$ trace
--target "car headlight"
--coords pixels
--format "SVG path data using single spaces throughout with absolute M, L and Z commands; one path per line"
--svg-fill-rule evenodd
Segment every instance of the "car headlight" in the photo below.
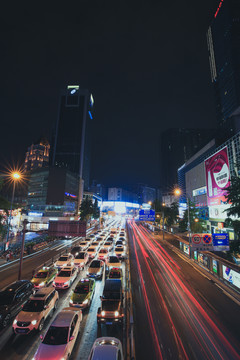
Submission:
M 13 322 L 13 324 L 17 324 L 17 320 L 15 319 Z
M 36 325 L 37 321 L 38 320 L 35 320 L 31 321 L 32 325 Z
M 69 302 L 71 304 L 73 304 L 73 300 L 71 298 Z
M 77 256 L 79 253 L 78 252 L 74 255 Z
M 87 304 L 88 303 L 88 299 L 87 299 L 83 301 L 83 304 Z
M 89 274 L 88 270 L 86 274 L 89 275 Z
M 97 271 L 97 275 L 100 275 L 101 274 L 100 270 L 98 273 Z
M 69 281 L 67 281 L 63 283 L 65 284 L 63 285 L 67 285 L 69 282 Z
M 54 286 L 56 284 L 54 280 L 53 282 Z
M 119 316 L 119 312 L 117 311 L 116 310 L 114 314 L 116 318 L 117 317 Z
M 42 282 L 38 285 L 40 286 L 44 286 L 45 284 L 46 283 Z
M 102 311 L 101 314 L 104 318 L 105 315 L 105 311 Z

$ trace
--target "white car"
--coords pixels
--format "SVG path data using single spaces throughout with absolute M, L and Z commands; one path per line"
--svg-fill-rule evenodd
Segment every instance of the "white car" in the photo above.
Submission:
M 114 250 L 115 255 L 120 258 L 124 258 L 125 256 L 125 250 L 123 246 L 116 246 Z
M 29 299 L 24 305 L 22 309 L 13 322 L 13 331 L 17 334 L 29 334 L 31 331 L 36 330 L 41 331 L 43 327 L 45 321 L 48 316 L 52 316 L 57 307 L 57 304 L 59 299 L 58 292 L 52 287 L 48 287 L 41 289 L 34 294 Z
M 107 268 L 110 269 L 114 267 L 119 268 L 123 267 L 122 266 L 122 264 L 117 256 L 110 256 L 107 262 L 106 263 Z
M 122 346 L 121 342 L 119 339 L 112 337 L 101 337 L 96 339 L 92 347 L 88 360 L 105 360 L 103 359 L 112 360 L 124 360 Z
M 108 251 L 111 251 L 113 249 L 113 245 L 111 241 L 106 241 L 103 245 L 102 247 L 108 249 Z
M 90 246 L 87 251 L 87 252 L 89 256 L 90 259 L 91 257 L 91 259 L 95 257 L 97 254 L 97 248 L 95 247 Z
M 68 254 L 66 255 L 61 255 L 59 259 L 55 262 L 55 266 L 59 269 L 61 269 L 62 268 L 73 264 L 74 256 L 72 254 Z
M 81 269 L 84 268 L 84 267 L 87 263 L 89 259 L 89 255 L 88 253 L 83 251 L 84 252 L 80 252 L 75 258 L 74 261 L 74 265 L 79 268 Z
M 93 260 L 89 266 L 87 271 L 87 275 L 89 278 L 102 279 L 104 274 L 105 269 L 105 265 L 104 261 L 98 260 Z
M 107 261 L 109 257 L 109 252 L 107 248 L 101 248 L 98 253 L 97 258 L 99 260 Z
M 81 246 L 83 252 L 85 250 L 89 247 L 89 242 L 85 241 L 81 241 L 83 242 L 80 242 L 79 246 Z
M 100 246 L 100 243 L 98 241 L 94 241 L 93 243 L 92 241 L 91 247 L 93 247 L 97 249 L 98 250 Z
M 54 360 L 59 359 L 64 360 L 68 359 L 71 355 L 74 346 L 79 332 L 82 319 L 82 312 L 80 309 L 69 307 L 70 308 L 65 308 L 60 312 L 59 312 L 54 320 L 49 327 L 44 337 L 41 336 L 43 342 L 39 345 L 38 349 L 33 358 L 33 360 Z
M 76 278 L 78 274 L 78 269 L 74 266 L 69 266 L 71 267 L 66 267 L 61 269 L 61 270 L 56 277 L 53 282 L 53 286 L 58 289 L 64 289 L 69 288 Z

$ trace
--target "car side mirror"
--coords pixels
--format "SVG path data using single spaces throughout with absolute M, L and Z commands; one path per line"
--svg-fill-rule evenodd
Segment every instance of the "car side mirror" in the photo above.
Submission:
M 70 341 L 74 340 L 75 336 L 71 336 L 70 339 Z

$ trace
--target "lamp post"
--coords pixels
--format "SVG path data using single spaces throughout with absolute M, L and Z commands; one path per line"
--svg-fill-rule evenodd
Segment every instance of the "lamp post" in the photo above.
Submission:
M 189 199 L 187 196 L 187 201 L 188 221 L 187 228 L 188 232 L 189 248 L 189 256 L 191 259 L 191 235 L 190 218 L 190 208 Z M 174 190 L 174 194 L 178 196 L 181 195 L 181 190 L 177 188 Z
M 162 203 L 162 212 L 163 226 L 162 230 L 163 236 L 163 241 L 164 239 L 164 209 L 165 203 Z
M 16 181 L 18 181 L 21 177 L 20 173 L 18 172 L 12 172 L 14 173 L 10 173 L 12 174 L 10 175 L 13 181 L 13 188 L 11 202 L 10 211 L 9 220 L 8 218 L 7 235 L 6 242 L 8 242 L 9 236 L 9 232 L 11 223 L 12 213 L 12 208 L 14 199 L 15 189 Z

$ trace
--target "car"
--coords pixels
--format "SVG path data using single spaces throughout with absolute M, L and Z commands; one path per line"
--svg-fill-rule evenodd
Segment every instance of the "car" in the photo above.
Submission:
M 92 233 L 89 237 L 92 239 L 96 238 L 95 237 L 94 233 L 93 235 Z
M 117 240 L 115 246 L 120 246 L 118 245 L 123 246 L 123 242 L 121 240 Z
M 97 250 L 96 247 L 94 247 L 90 246 L 87 251 L 87 252 L 89 256 L 89 258 L 93 259 L 97 254 Z
M 123 246 L 116 246 L 114 250 L 116 256 L 123 259 L 125 256 L 125 250 Z
M 49 285 L 54 279 L 56 276 L 58 272 L 58 270 L 54 267 L 47 267 L 45 266 L 36 273 L 31 280 L 31 281 L 34 286 L 34 288 L 38 289 Z
M 125 237 L 125 232 L 120 232 L 119 236 L 121 237 Z
M 116 324 L 123 325 L 124 312 L 123 305 L 123 294 L 122 283 L 120 279 L 106 279 L 104 287 L 103 294 L 101 297 L 101 305 L 98 309 L 97 316 L 97 322 L 99 326 L 103 323 L 103 324 L 110 325 Z
M 92 242 L 92 238 L 89 238 L 89 237 L 85 239 L 85 242 L 89 243 L 88 244 Z
M 77 277 L 77 268 L 74 266 L 68 266 L 70 267 L 66 267 L 62 268 L 53 282 L 53 286 L 58 289 L 64 289 L 69 288 L 74 281 Z
M 58 292 L 52 287 L 47 287 L 37 291 L 34 295 L 31 296 L 13 322 L 13 330 L 15 334 L 28 334 L 35 330 L 41 331 L 43 327 L 45 321 L 48 316 L 52 316 L 57 307 L 57 304 L 59 299 Z
M 21 310 L 22 306 L 26 302 L 33 291 L 33 284 L 28 280 L 19 280 L 12 283 L 0 291 L 0 326 L 4 328 L 8 325 L 12 317 L 16 316 L 19 311 Z
M 71 254 L 75 257 L 77 256 L 75 255 L 79 255 L 78 254 L 82 249 L 82 247 L 80 246 L 74 246 L 71 250 Z
M 113 267 L 121 268 L 122 267 L 122 263 L 121 262 L 117 256 L 110 256 L 107 262 L 106 261 L 106 265 L 109 270 Z
M 105 360 L 103 359 L 112 360 L 124 360 L 122 345 L 120 340 L 114 337 L 101 337 L 96 339 L 91 349 L 90 354 L 88 358 L 88 360 Z
M 70 308 L 65 308 L 60 312 L 57 315 L 49 327 L 45 335 L 46 336 L 41 336 L 42 342 L 39 346 L 32 360 L 46 360 L 44 359 L 53 360 L 58 359 L 65 360 L 70 358 L 73 349 L 80 329 L 80 325 L 82 320 L 82 313 L 80 309 L 69 307 Z
M 89 243 L 87 241 L 83 241 L 79 243 L 81 244 L 80 245 L 82 250 L 80 251 L 84 251 L 89 247 Z
M 83 251 L 81 252 L 77 255 L 76 256 L 74 260 L 74 265 L 79 268 L 81 269 L 85 268 L 84 267 L 87 263 L 89 259 L 89 254 L 86 252 Z
M 95 247 L 98 251 L 100 245 L 98 241 L 94 241 L 93 243 L 92 241 L 91 247 Z
M 89 266 L 87 271 L 87 275 L 88 277 L 92 277 L 96 279 L 102 279 L 104 272 L 105 268 L 105 264 L 104 261 L 98 260 L 93 260 Z
M 69 254 L 65 255 L 61 255 L 59 259 L 55 262 L 55 265 L 59 270 L 64 267 L 73 264 L 74 256 L 72 254 Z
M 111 236 L 107 238 L 107 242 L 108 241 L 113 243 L 114 242 L 114 238 Z
M 121 235 L 118 239 L 118 240 L 123 242 L 125 245 L 126 240 L 125 237 L 121 237 Z
M 84 278 L 86 279 L 81 279 L 77 284 L 72 294 L 69 302 L 69 306 L 78 307 L 82 309 L 85 308 L 89 307 L 92 301 L 93 296 L 95 291 L 95 281 L 94 279 L 90 279 Z
M 105 261 L 107 261 L 109 256 L 109 252 L 107 248 L 101 248 L 98 253 L 97 258 L 97 259 Z
M 109 249 L 107 250 L 110 251 L 113 249 L 113 245 L 111 241 L 107 241 L 103 244 L 103 248 Z
M 108 279 L 118 279 L 122 280 L 123 275 L 122 273 L 122 269 L 120 268 L 115 267 L 111 268 L 108 275 Z

